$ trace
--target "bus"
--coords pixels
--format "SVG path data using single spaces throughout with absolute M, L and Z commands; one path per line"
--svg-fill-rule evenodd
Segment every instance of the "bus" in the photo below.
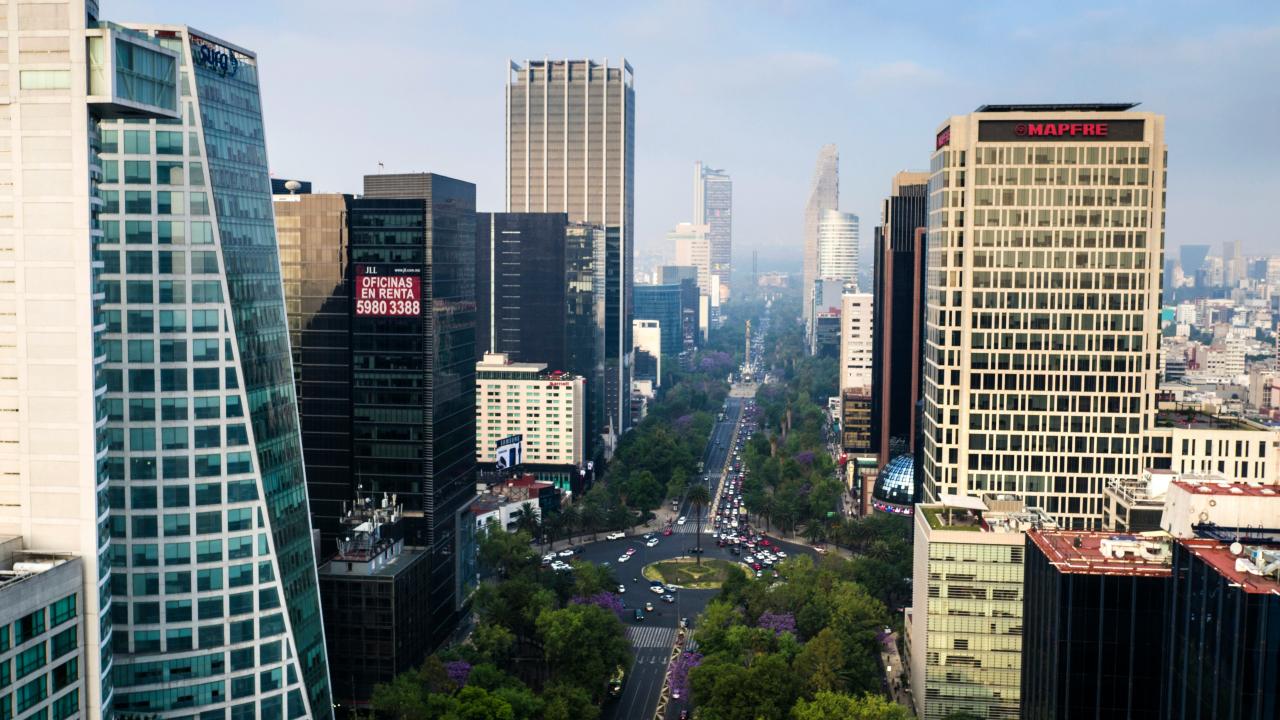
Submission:
M 625 679 L 625 670 L 623 666 L 618 665 L 614 674 L 609 681 L 608 691 L 611 698 L 617 698 L 621 696 Z

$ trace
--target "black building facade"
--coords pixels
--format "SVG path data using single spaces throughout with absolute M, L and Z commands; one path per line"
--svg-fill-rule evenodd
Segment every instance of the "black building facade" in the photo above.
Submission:
M 927 224 L 927 173 L 901 173 L 894 178 L 892 195 L 883 201 L 881 224 L 874 233 L 873 346 L 872 368 L 873 386 L 873 437 L 879 464 L 883 465 L 898 454 L 915 452 L 916 405 L 920 390 L 920 358 L 922 350 L 926 250 L 925 231 Z
M 1162 716 L 1171 720 L 1269 720 L 1280 717 L 1280 581 L 1275 574 L 1265 577 L 1235 570 L 1236 555 L 1217 541 L 1196 539 L 1179 542 L 1173 552 L 1173 570 L 1165 615 L 1169 635 L 1163 653 L 1164 682 Z
M 1107 535 L 1096 533 L 1042 533 L 1035 531 L 1027 533 L 1024 574 L 1021 712 L 1023 720 L 1127 719 L 1138 720 L 1160 718 L 1160 691 L 1164 652 L 1164 605 L 1169 584 L 1168 566 L 1110 559 L 1099 552 L 1099 539 Z
M 566 235 L 567 213 L 479 213 L 476 217 L 476 248 L 475 278 L 477 311 L 476 340 L 477 362 L 488 352 L 506 353 L 514 362 L 545 363 L 549 370 L 569 370 L 566 331 L 569 302 Z

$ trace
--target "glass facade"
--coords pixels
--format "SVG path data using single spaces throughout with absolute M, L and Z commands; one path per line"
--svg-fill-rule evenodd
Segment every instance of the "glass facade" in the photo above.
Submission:
M 899 455 L 883 467 L 877 476 L 872 494 L 873 507 L 878 511 L 907 515 L 912 514 L 912 504 L 915 497 L 914 458 L 910 455 Z
M 568 370 L 566 345 L 567 277 L 565 260 L 567 215 L 561 213 L 478 213 L 476 225 L 476 361 L 482 360 L 485 352 L 505 353 L 514 362 L 544 363 L 549 370 Z
M 672 356 L 679 355 L 683 350 L 681 286 L 676 284 L 664 285 L 636 285 L 634 289 L 635 296 L 634 319 L 658 320 L 661 338 L 662 354 Z
M 242 51 L 184 31 L 158 30 L 160 44 L 181 52 L 182 120 L 103 122 L 103 165 L 123 166 L 124 172 L 104 172 L 104 191 L 126 196 L 124 204 L 105 207 L 97 250 L 102 263 L 109 489 L 116 698 L 117 712 L 216 718 L 330 717 L 331 705 L 290 354 L 272 212 L 255 58 Z

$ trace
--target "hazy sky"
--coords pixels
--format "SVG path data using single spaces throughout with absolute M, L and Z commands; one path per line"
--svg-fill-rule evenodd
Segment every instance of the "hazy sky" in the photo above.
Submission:
M 1144 109 L 1166 114 L 1169 149 L 1168 245 L 1241 239 L 1246 252 L 1280 251 L 1274 212 L 1280 190 L 1280 2 L 1143 2 L 1120 7 L 1109 4 L 1017 2 L 822 2 L 818 1 L 522 2 L 371 0 L 101 0 L 103 16 L 116 21 L 183 22 L 255 50 L 260 58 L 271 170 L 275 176 L 311 179 L 319 191 L 359 192 L 362 175 L 385 163 L 387 171 L 432 171 L 476 182 L 480 210 L 503 210 L 503 94 L 507 58 L 627 58 L 636 72 L 636 212 L 638 253 L 662 249 L 666 230 L 691 218 L 692 163 L 699 158 L 730 173 L 735 183 L 734 261 L 742 267 L 757 248 L 763 264 L 799 264 L 803 209 L 816 152 L 823 143 L 837 142 L 841 156 L 841 209 L 861 215 L 865 243 L 894 171 L 926 168 L 935 129 L 947 116 L 971 111 L 982 103 L 1140 101 Z

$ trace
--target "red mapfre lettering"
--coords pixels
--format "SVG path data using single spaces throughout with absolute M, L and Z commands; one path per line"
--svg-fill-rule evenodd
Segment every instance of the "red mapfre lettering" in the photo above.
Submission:
M 1029 123 L 1026 127 L 1026 135 L 1034 137 L 1039 136 L 1076 136 L 1107 137 L 1109 128 L 1107 123 Z

